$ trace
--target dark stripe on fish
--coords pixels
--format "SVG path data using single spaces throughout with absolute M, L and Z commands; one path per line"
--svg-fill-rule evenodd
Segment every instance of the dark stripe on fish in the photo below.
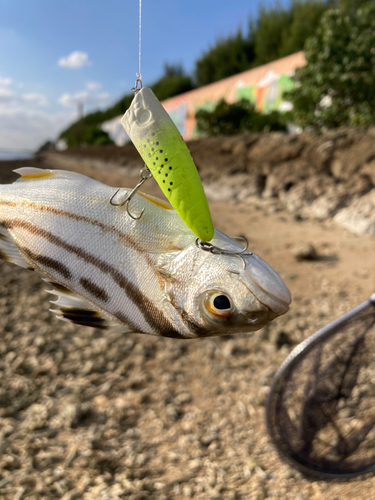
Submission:
M 114 233 L 120 238 L 126 241 L 130 247 L 140 252 L 143 252 L 142 247 L 137 244 L 131 236 L 118 230 L 116 227 L 104 224 L 101 222 L 90 218 L 86 216 L 80 215 L 46 205 L 36 203 L 27 201 L 19 201 L 15 202 L 7 200 L 1 200 L 0 205 L 10 206 L 17 208 L 20 206 L 26 206 L 26 207 L 54 214 L 54 215 L 63 216 L 79 222 L 84 222 L 95 226 L 107 232 Z M 147 262 L 150 266 L 154 264 L 147 254 L 145 256 Z
M 102 288 L 98 286 L 87 278 L 80 278 L 80 283 L 85 290 L 98 299 L 99 299 L 104 302 L 108 302 L 109 298 L 109 296 L 107 292 Z
M 130 282 L 116 269 L 108 263 L 87 252 L 81 248 L 67 243 L 57 236 L 48 231 L 38 227 L 28 222 L 17 219 L 5 219 L 0 224 L 7 229 L 17 227 L 44 238 L 51 243 L 66 250 L 67 251 L 76 255 L 86 262 L 93 265 L 99 269 L 105 274 L 109 274 L 112 278 L 121 288 L 125 290 L 129 298 L 134 304 L 143 314 L 144 318 L 150 327 L 162 336 L 164 331 L 178 333 L 170 322 L 159 309 Z M 138 329 L 134 324 L 127 319 L 126 322 L 133 330 L 137 331 Z
M 164 331 L 162 334 L 163 337 L 165 337 L 177 339 L 188 339 L 191 337 L 184 336 L 177 331 L 175 330 L 171 331 Z
M 208 335 L 208 330 L 197 323 L 193 320 L 191 318 L 186 311 L 179 306 L 172 292 L 169 292 L 168 296 L 171 304 L 179 315 L 182 321 L 187 328 L 198 337 L 203 337 Z M 184 338 L 186 337 L 181 337 Z
M 67 279 L 72 279 L 72 274 L 68 268 L 60 262 L 47 256 L 40 255 L 36 254 L 23 246 L 18 249 L 33 261 L 43 266 L 54 270 Z

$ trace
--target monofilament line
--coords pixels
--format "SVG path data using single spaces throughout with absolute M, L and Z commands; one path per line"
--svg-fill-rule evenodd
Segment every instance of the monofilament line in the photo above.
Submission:
M 138 50 L 138 73 L 136 74 L 137 78 L 140 82 L 142 81 L 141 68 L 141 24 L 142 18 L 141 20 L 142 6 L 142 0 L 139 0 L 139 31 Z

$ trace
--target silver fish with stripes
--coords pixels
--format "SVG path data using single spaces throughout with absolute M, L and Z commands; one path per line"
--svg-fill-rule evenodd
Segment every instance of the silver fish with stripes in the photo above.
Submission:
M 275 271 L 256 254 L 248 252 L 238 255 L 244 247 L 216 229 L 211 244 L 226 253 L 207 252 L 168 203 L 140 192 L 133 197 L 131 210 L 138 213 L 145 207 L 141 220 L 133 220 L 127 213 L 125 207 L 113 206 L 108 202 L 116 190 L 81 174 L 59 170 L 47 170 L 27 167 L 16 170 L 20 177 L 14 184 L 0 186 L 0 255 L 2 259 L 39 272 L 53 289 L 47 290 L 56 296 L 51 310 L 61 319 L 102 329 L 119 328 L 125 332 L 135 332 L 183 339 L 256 331 L 278 316 L 287 312 L 291 299 L 290 292 Z M 121 189 L 116 196 L 118 203 L 127 197 L 129 190 Z

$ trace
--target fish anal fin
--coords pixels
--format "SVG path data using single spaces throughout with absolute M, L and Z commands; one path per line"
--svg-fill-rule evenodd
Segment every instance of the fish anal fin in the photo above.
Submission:
M 101 329 L 129 333 L 134 331 L 123 323 L 118 322 L 116 319 L 106 315 L 98 308 L 85 299 L 79 296 L 74 292 L 59 283 L 44 278 L 44 280 L 53 287 L 51 290 L 45 290 L 49 293 L 56 295 L 58 299 L 50 301 L 54 308 L 49 310 L 56 314 L 57 318 L 72 323 Z

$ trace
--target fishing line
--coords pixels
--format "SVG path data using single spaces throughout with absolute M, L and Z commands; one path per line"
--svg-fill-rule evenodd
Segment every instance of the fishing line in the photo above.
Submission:
M 141 40 L 142 32 L 141 34 L 142 20 L 142 0 L 139 0 L 139 23 L 138 44 L 138 71 L 136 74 L 137 77 L 134 88 L 131 89 L 135 92 L 136 92 L 142 88 L 142 84 L 141 63 Z

